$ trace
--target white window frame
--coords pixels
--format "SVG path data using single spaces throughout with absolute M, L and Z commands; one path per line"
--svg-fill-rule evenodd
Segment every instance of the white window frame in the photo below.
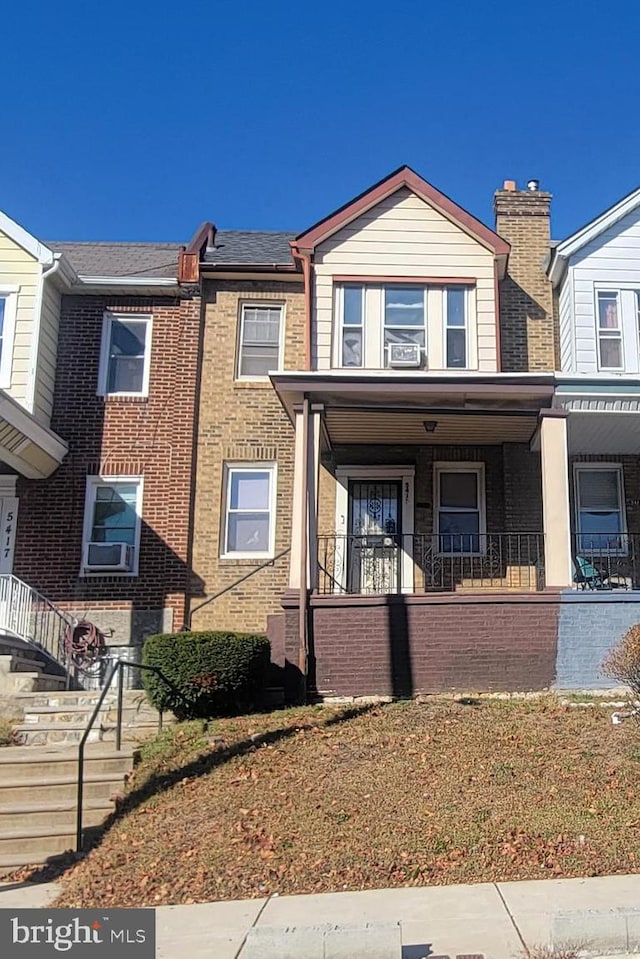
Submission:
M 4 324 L 2 334 L 2 348 L 0 358 L 0 389 L 9 389 L 11 385 L 13 358 L 13 352 L 17 314 L 18 298 L 20 289 L 19 285 L 0 285 L 0 298 L 5 299 Z
M 625 371 L 625 351 L 624 322 L 622 312 L 622 301 L 621 290 L 608 287 L 595 289 L 595 315 L 596 337 L 596 357 L 598 371 L 606 373 Z M 600 299 L 601 295 L 616 299 L 617 329 L 600 328 Z M 600 347 L 601 339 L 618 340 L 620 344 L 620 366 L 602 366 Z
M 619 534 L 622 544 L 621 549 L 609 548 L 602 548 L 596 551 L 601 555 L 628 555 L 628 532 L 626 510 L 626 503 L 624 483 L 624 467 L 622 463 L 610 462 L 576 462 L 573 467 L 574 481 L 574 500 L 577 553 L 581 555 L 581 537 L 589 534 L 583 533 L 580 527 L 580 504 L 579 473 L 591 470 L 616 472 L 621 522 L 621 530 Z
M 469 316 L 469 287 L 461 284 L 457 285 L 452 283 L 443 288 L 443 366 L 445 370 L 457 370 L 464 371 L 470 369 Z M 448 362 L 448 330 L 460 331 L 464 331 L 465 347 L 465 362 L 463 366 L 450 366 Z M 448 300 L 449 292 L 454 289 L 462 291 L 463 295 L 464 313 L 464 326 L 450 326 L 448 319 Z
M 439 461 L 434 464 L 434 533 L 436 537 L 437 551 L 438 555 L 454 557 L 460 557 L 481 556 L 486 554 L 486 499 L 485 466 L 484 462 L 449 462 Z M 479 525 L 478 535 L 480 550 L 471 552 L 445 552 L 440 549 L 440 476 L 444 473 L 474 473 L 477 477 Z M 455 511 L 455 508 L 445 507 L 446 511 Z M 469 511 L 460 509 L 461 512 Z
M 81 568 L 80 574 L 81 578 L 110 577 L 114 576 L 131 578 L 138 575 L 144 484 L 144 478 L 140 475 L 91 475 L 86 478 Z M 91 537 L 93 528 L 94 509 L 96 500 L 96 490 L 101 487 L 117 485 L 136 485 L 137 489 L 136 502 L 136 514 L 137 520 L 133 548 L 133 562 L 131 571 L 87 570 L 84 565 L 84 559 L 88 545 L 92 541 Z
M 232 462 L 224 464 L 223 477 L 223 502 L 220 559 L 250 559 L 255 560 L 272 559 L 275 555 L 276 514 L 277 506 L 277 463 L 272 461 L 268 462 L 261 462 Z M 268 472 L 270 476 L 269 503 L 269 545 L 267 551 L 236 551 L 228 549 L 228 533 L 230 509 L 231 477 L 237 473 L 254 473 L 257 472 Z
M 367 286 L 363 283 L 349 283 L 345 282 L 338 285 L 337 290 L 337 302 L 339 322 L 338 327 L 339 342 L 338 340 L 339 367 L 348 370 L 362 369 L 366 367 L 366 349 L 365 328 L 366 300 Z M 359 366 L 350 365 L 348 366 L 344 364 L 344 333 L 346 329 L 360 329 L 362 338 L 361 353 L 361 362 Z M 345 326 L 344 319 L 344 292 L 346 288 L 358 288 L 361 292 L 361 310 L 360 325 L 356 326 L 352 324 Z
M 381 336 L 380 347 L 381 370 L 393 370 L 389 364 L 387 350 L 385 343 L 386 323 L 386 290 L 399 288 L 404 289 L 410 288 L 421 289 L 423 297 L 423 320 L 424 346 L 420 348 L 420 369 L 425 369 L 429 367 L 428 357 L 429 353 L 429 326 L 428 303 L 428 294 L 433 285 L 404 281 L 399 277 L 397 282 L 386 282 L 381 284 L 380 305 L 381 314 L 380 321 L 380 332 Z M 419 330 L 419 327 L 412 327 L 392 326 L 388 329 L 410 330 Z
M 101 396 L 128 397 L 147 397 L 149 393 L 149 388 L 151 353 L 153 319 L 152 314 L 144 313 L 119 313 L 112 311 L 104 311 L 103 322 L 97 394 Z M 108 380 L 112 324 L 114 320 L 126 322 L 130 321 L 143 322 L 147 324 L 145 339 L 145 351 L 143 369 L 143 382 L 141 391 L 122 391 L 112 392 L 108 390 Z
M 277 369 L 281 369 L 283 364 L 285 336 L 285 303 L 281 301 L 243 300 L 239 304 L 238 329 L 236 345 L 235 380 L 243 382 L 269 382 L 269 375 L 240 374 L 242 354 L 245 309 L 278 309 L 280 313 L 278 348 Z

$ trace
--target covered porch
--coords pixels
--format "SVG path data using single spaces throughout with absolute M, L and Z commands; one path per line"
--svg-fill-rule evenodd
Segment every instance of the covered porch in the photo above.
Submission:
M 558 466 L 567 455 L 564 415 L 550 409 L 553 393 L 552 375 L 388 375 L 331 373 L 277 374 L 272 380 L 296 428 L 293 540 L 289 587 L 321 595 L 368 595 L 538 591 L 568 585 L 569 531 L 565 484 L 559 483 Z M 556 520 L 565 507 L 564 529 Z M 558 560 L 558 542 L 565 562 Z

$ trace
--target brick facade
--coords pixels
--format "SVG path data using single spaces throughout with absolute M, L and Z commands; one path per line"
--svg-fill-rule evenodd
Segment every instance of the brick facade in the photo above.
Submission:
M 65 296 L 62 303 L 52 429 L 69 442 L 69 453 L 61 467 L 47 481 L 18 480 L 19 511 L 14 573 L 59 605 L 87 617 L 107 633 L 107 643 L 138 643 L 150 632 L 182 625 L 189 584 L 189 534 L 201 297 L 196 289 L 183 292 L 180 298 L 158 297 Z M 109 575 L 80 578 L 86 477 L 97 475 L 143 475 L 144 481 L 139 569 L 137 577 Z M 97 395 L 103 316 L 105 311 L 153 314 L 149 397 L 102 397 Z
M 415 532 L 429 534 L 434 531 L 434 466 L 439 462 L 485 463 L 486 518 L 488 532 L 542 532 L 542 500 L 539 453 L 531 452 L 526 444 L 506 443 L 501 445 L 473 446 L 416 445 L 371 447 L 362 445 L 335 447 L 331 454 L 324 457 L 320 480 L 318 532 L 327 534 L 335 531 L 336 482 L 334 472 L 336 467 L 342 465 L 380 466 L 407 465 L 415 467 Z
M 289 557 L 285 555 L 271 566 L 264 567 L 264 560 L 220 558 L 221 527 L 224 521 L 223 492 L 225 463 L 277 462 L 276 555 L 290 548 L 293 484 L 294 430 L 269 382 L 236 381 L 235 377 L 239 319 L 241 303 L 250 301 L 284 303 L 285 333 L 284 367 L 290 369 L 303 368 L 305 312 L 302 282 L 204 280 L 205 317 L 198 438 L 198 461 L 194 537 L 194 573 L 203 584 L 201 596 L 194 596 L 192 608 L 252 573 L 245 581 L 222 595 L 193 615 L 194 628 L 222 628 L 242 630 L 265 630 L 269 614 L 281 612 L 280 598 L 288 583 Z
M 531 371 L 554 371 L 556 361 L 554 308 L 551 283 L 545 273 L 545 262 L 549 255 L 550 233 L 550 193 L 540 192 L 499 190 L 495 195 L 496 231 L 511 244 L 507 275 L 500 285 L 501 369 L 506 372 Z
M 491 596 L 335 596 L 311 598 L 312 647 L 315 659 L 315 688 L 320 696 L 402 696 L 434 692 L 532 690 L 548 688 L 554 681 L 556 664 L 559 593 Z M 294 691 L 298 644 L 297 635 L 298 612 L 296 595 L 285 596 L 285 669 L 291 677 L 290 689 Z

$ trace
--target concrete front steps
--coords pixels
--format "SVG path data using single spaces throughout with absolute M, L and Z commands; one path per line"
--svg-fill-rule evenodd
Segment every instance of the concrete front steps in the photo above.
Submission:
M 95 691 L 76 690 L 72 691 L 17 693 L 12 698 L 12 703 L 19 720 L 14 728 L 19 744 L 39 746 L 50 744 L 79 743 L 101 694 Z M 159 726 L 159 713 L 149 704 L 144 693 L 137 690 L 125 690 L 123 700 L 123 718 L 122 737 L 124 742 L 139 742 L 157 733 Z M 115 691 L 107 694 L 93 727 L 89 734 L 89 742 L 114 742 L 116 735 L 117 711 L 117 696 Z M 163 723 L 173 722 L 173 717 L 167 714 L 163 718 Z
M 66 678 L 45 655 L 36 648 L 21 640 L 13 638 L 0 637 L 0 696 L 4 697 L 22 693 L 64 690 L 67 684 Z
M 78 751 L 71 745 L 41 746 L 10 747 L 0 750 L 0 874 L 24 865 L 43 863 L 68 851 L 75 850 L 75 839 Z M 122 793 L 126 779 L 133 766 L 133 751 L 128 747 L 117 753 L 112 745 L 99 742 L 86 745 L 84 775 L 83 822 L 87 839 L 113 810 L 115 797 Z

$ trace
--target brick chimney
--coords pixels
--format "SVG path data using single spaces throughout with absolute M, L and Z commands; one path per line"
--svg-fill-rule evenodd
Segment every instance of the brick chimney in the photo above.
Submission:
M 501 190 L 495 191 L 494 208 L 497 233 L 511 244 L 507 275 L 500 285 L 501 359 L 503 371 L 553 371 L 555 367 L 554 314 L 552 287 L 545 273 L 545 266 L 550 246 L 550 193 L 540 191 L 538 180 L 529 180 L 526 189 L 517 189 L 516 181 L 506 180 Z

